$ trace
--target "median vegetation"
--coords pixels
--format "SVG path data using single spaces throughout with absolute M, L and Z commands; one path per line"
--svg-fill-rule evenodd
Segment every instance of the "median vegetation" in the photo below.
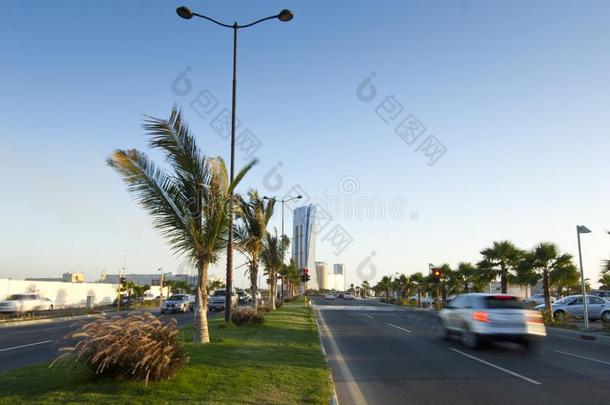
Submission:
M 287 303 L 279 310 L 266 313 L 264 324 L 239 327 L 224 324 L 223 320 L 216 318 L 209 323 L 213 338 L 208 346 L 192 343 L 192 326 L 182 328 L 184 348 L 191 361 L 171 379 L 153 383 L 117 381 L 112 378 L 99 378 L 85 366 L 79 367 L 71 372 L 66 364 L 50 368 L 48 364 L 27 367 L 2 374 L 0 381 L 0 404 L 20 404 L 24 403 L 51 404 L 60 403 L 97 404 L 108 403 L 117 404 L 190 403 L 213 404 L 257 403 L 276 404 L 327 404 L 331 397 L 330 371 L 320 350 L 317 328 L 310 308 L 304 307 L 302 299 L 292 303 Z

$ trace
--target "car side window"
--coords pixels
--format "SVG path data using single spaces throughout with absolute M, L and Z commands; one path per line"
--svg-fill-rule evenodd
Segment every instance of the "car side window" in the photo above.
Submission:
M 448 307 L 456 309 L 461 307 L 464 300 L 464 297 L 462 296 L 457 296 L 449 303 Z
M 574 299 L 571 303 L 570 301 L 569 305 L 582 305 L 583 301 L 582 302 L 582 298 L 578 298 Z
M 595 297 L 588 297 L 588 302 L 591 304 L 603 304 L 604 302 L 601 298 Z

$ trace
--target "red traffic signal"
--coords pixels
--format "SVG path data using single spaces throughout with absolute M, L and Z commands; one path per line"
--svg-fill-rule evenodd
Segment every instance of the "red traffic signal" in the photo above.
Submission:
M 432 277 L 435 283 L 438 283 L 442 277 L 443 276 L 443 272 L 441 268 L 433 268 L 432 271 Z

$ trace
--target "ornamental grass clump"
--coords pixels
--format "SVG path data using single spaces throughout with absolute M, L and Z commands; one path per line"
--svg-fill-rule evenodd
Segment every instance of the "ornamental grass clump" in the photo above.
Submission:
M 62 354 L 50 365 L 52 366 L 61 361 L 70 363 L 74 366 L 81 364 L 86 366 L 98 376 L 111 377 L 123 380 L 145 381 L 146 385 L 150 381 L 157 381 L 171 377 L 187 363 L 188 357 L 185 352 L 180 337 L 180 333 L 175 320 L 164 322 L 147 312 L 128 315 L 124 318 L 117 316 L 111 318 L 99 317 L 67 335 L 64 339 L 76 341 L 75 345 L 61 348 Z
M 263 323 L 264 319 L 262 315 L 255 309 L 251 307 L 242 307 L 233 309 L 231 313 L 231 320 L 234 324 L 238 326 L 249 325 L 258 325 Z

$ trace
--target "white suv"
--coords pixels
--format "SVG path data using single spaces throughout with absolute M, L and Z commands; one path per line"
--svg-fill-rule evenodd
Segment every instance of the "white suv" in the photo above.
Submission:
M 460 295 L 451 301 L 439 314 L 443 337 L 447 338 L 454 334 L 460 336 L 465 346 L 476 348 L 483 342 L 487 340 L 501 340 L 517 342 L 527 346 L 532 340 L 546 336 L 546 330 L 540 313 L 532 310 L 525 310 L 523 306 L 515 296 L 500 294 L 483 294 L 474 293 Z

